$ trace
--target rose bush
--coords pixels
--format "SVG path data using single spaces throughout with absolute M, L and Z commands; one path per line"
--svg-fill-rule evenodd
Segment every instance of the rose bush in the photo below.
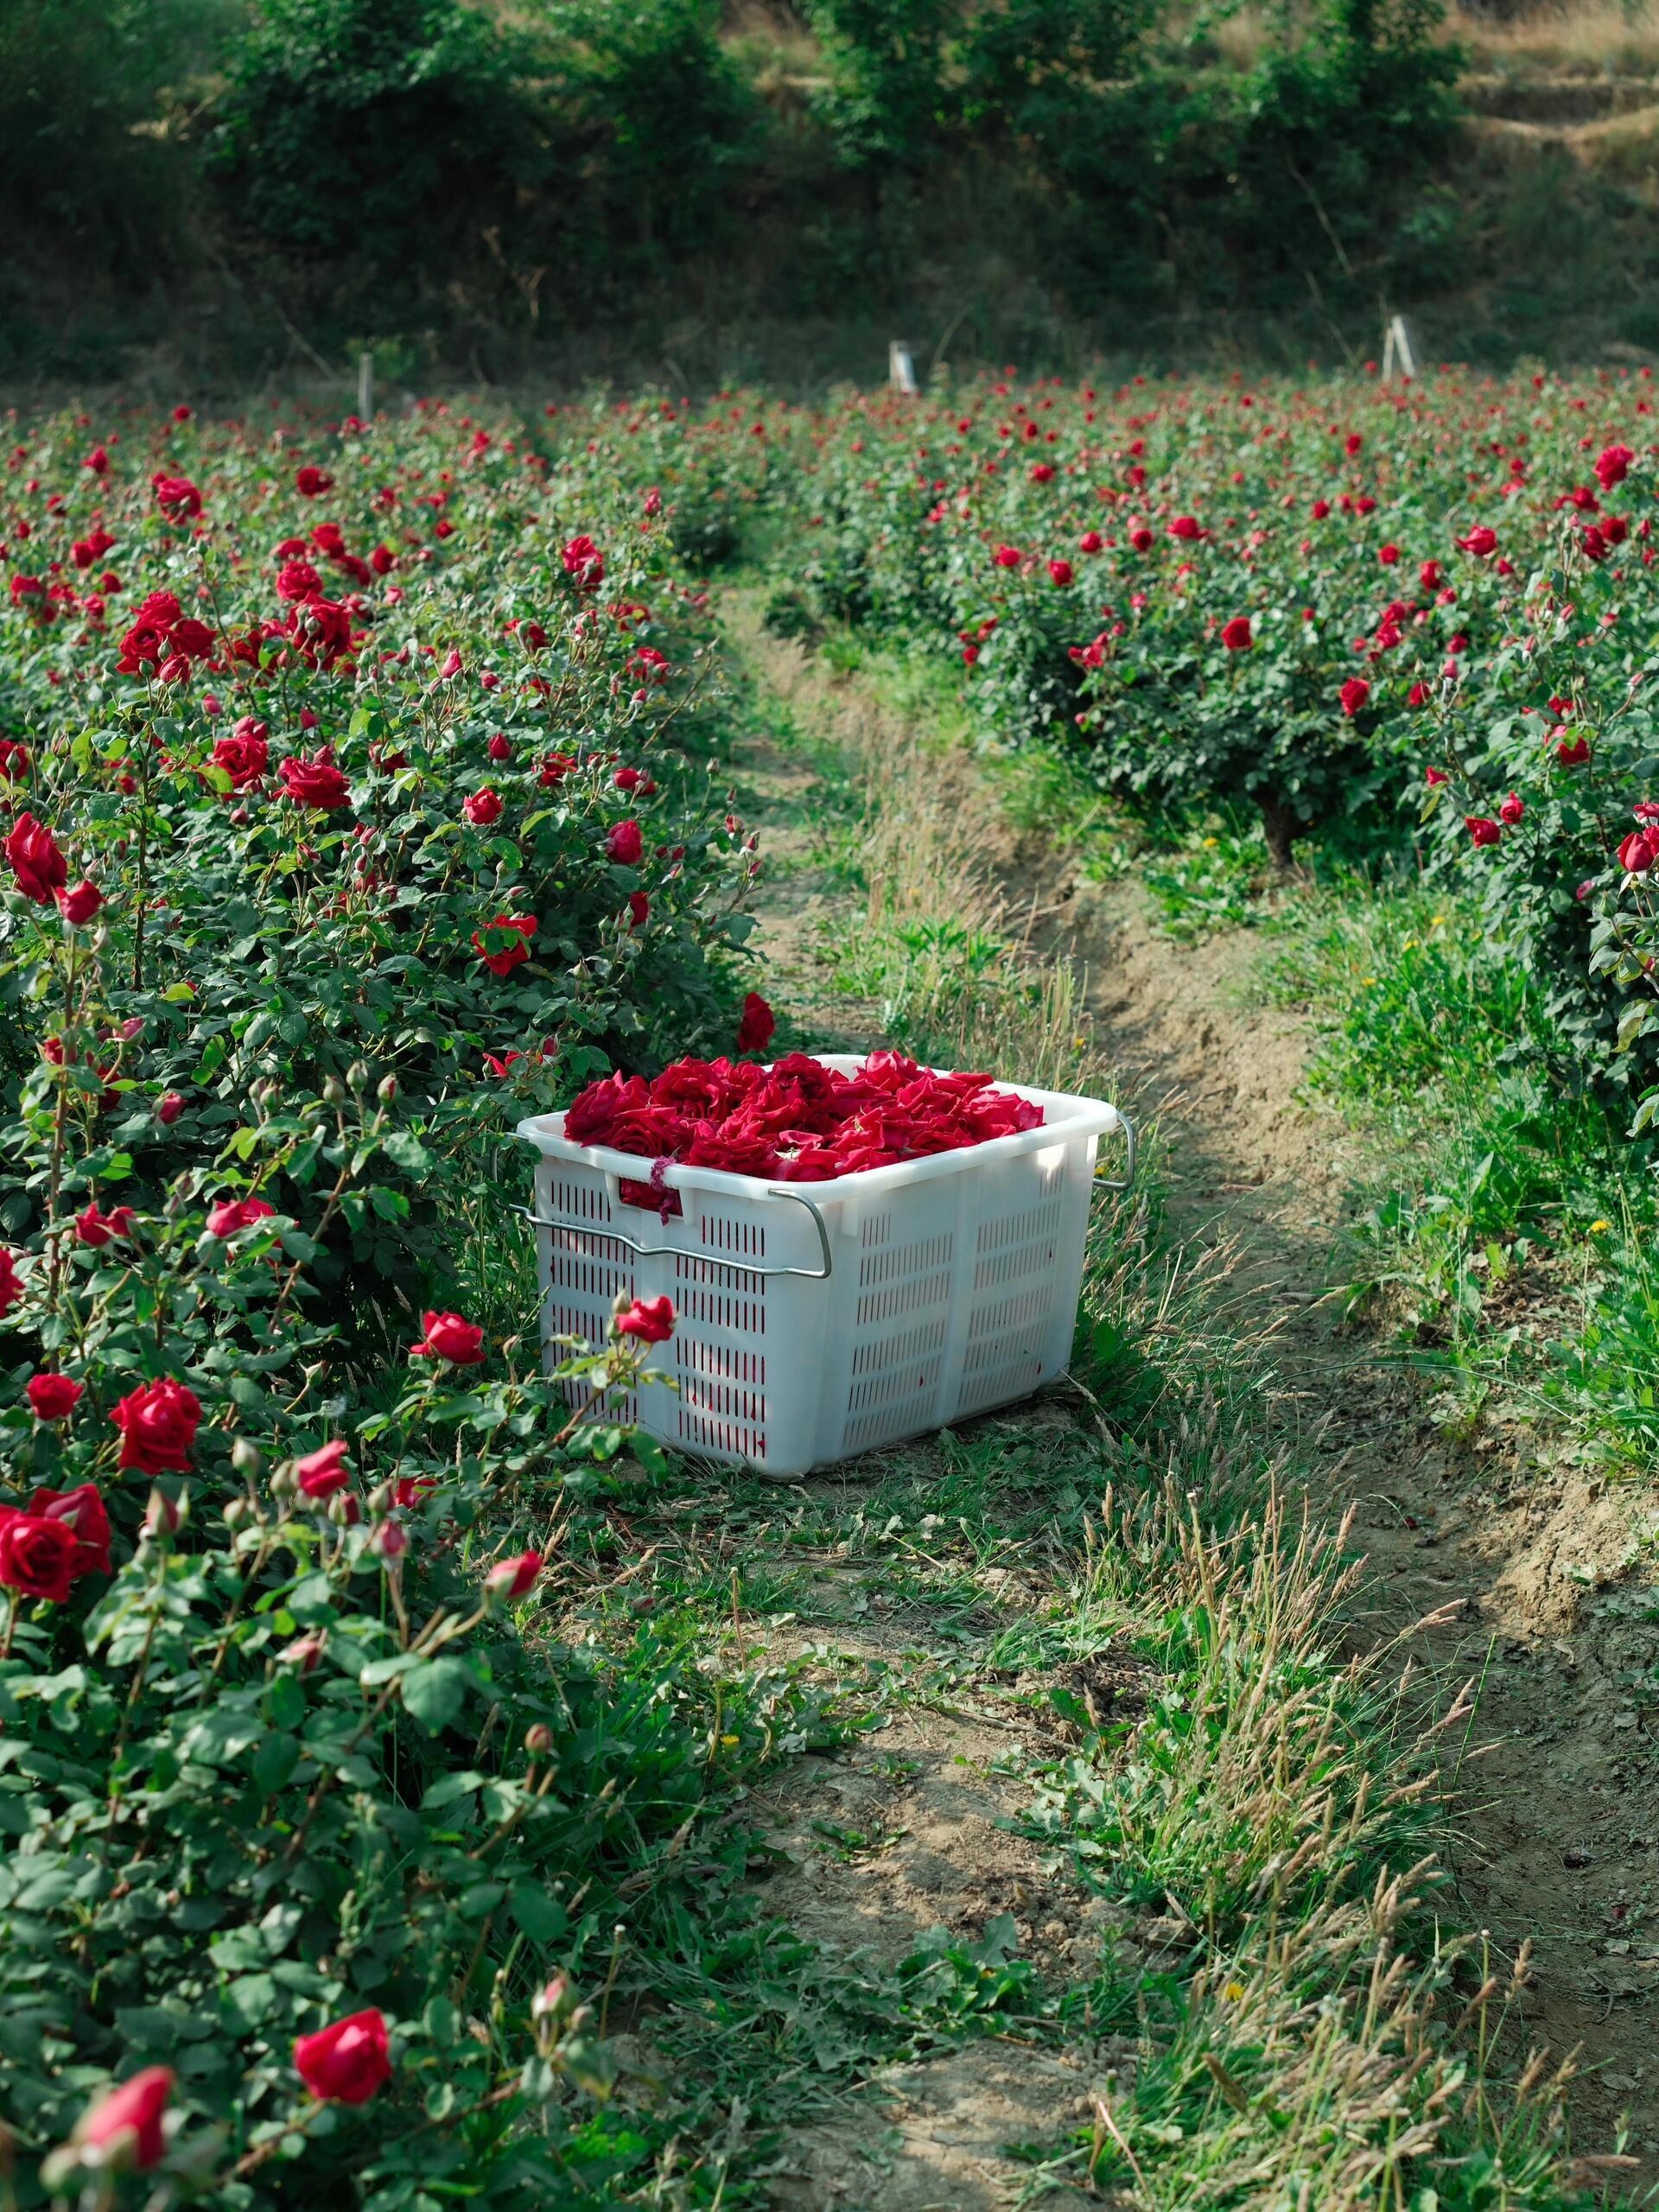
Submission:
M 702 609 L 671 575 L 649 488 L 577 448 L 563 459 L 433 408 L 399 425 L 297 435 L 171 419 L 33 423 L 13 452 L 6 514 L 16 570 L 0 626 L 0 2102 L 18 2202 L 205 2200 L 232 2207 L 563 2202 L 657 2158 L 663 2145 L 597 2118 L 614 2069 L 582 1986 L 615 1975 L 624 1918 L 647 1980 L 689 1909 L 687 1840 L 802 1709 L 788 1674 L 725 1675 L 649 1620 L 602 1643 L 560 1633 L 572 1529 L 602 1555 L 629 1437 L 617 1413 L 675 1327 L 669 1301 L 621 1307 L 608 1338 L 543 1371 L 531 1296 L 512 1327 L 492 1326 L 457 1251 L 456 1209 L 482 1185 L 505 1214 L 502 1133 L 613 1067 L 641 1077 L 699 1037 L 729 1048 L 744 1018 L 734 971 L 753 844 L 712 791 L 698 726 L 709 651 Z M 696 1861 L 702 1878 L 745 1849 L 734 1834 Z

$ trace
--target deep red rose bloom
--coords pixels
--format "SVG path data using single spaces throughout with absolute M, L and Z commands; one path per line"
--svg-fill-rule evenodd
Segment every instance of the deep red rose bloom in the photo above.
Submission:
M 197 487 L 188 480 L 157 474 L 152 477 L 152 489 L 158 505 L 168 518 L 175 523 L 200 516 L 202 511 L 202 498 Z
M 597 588 L 606 574 L 603 556 L 589 535 L 582 534 L 572 538 L 562 548 L 562 561 L 567 575 L 570 576 L 579 590 L 590 591 Z
M 330 763 L 290 755 L 281 763 L 280 772 L 285 793 L 299 805 L 329 812 L 346 808 L 352 804 L 349 785 L 340 772 Z
M 43 1421 L 57 1421 L 68 1417 L 84 1393 L 85 1384 L 60 1374 L 48 1372 L 33 1376 L 26 1386 L 26 1394 L 36 1418 Z
M 1371 687 L 1366 679 L 1351 677 L 1343 683 L 1340 692 L 1340 702 L 1344 716 L 1353 717 L 1365 706 L 1369 699 Z
M 462 810 L 468 822 L 474 826 L 487 827 L 499 821 L 503 811 L 503 803 L 499 793 L 490 787 L 484 788 L 463 799 Z
M 149 2171 L 159 2163 L 165 2151 L 163 2117 L 175 2079 L 170 2069 L 154 2065 L 140 2071 L 87 2109 L 77 2123 L 71 2138 L 76 2146 L 97 2151 L 116 2170 Z
M 643 836 L 639 821 L 630 818 L 612 826 L 607 834 L 606 846 L 607 855 L 613 861 L 626 865 L 636 865 L 643 855 Z
M 27 1513 L 54 1521 L 68 1529 L 76 1541 L 71 1573 L 75 1580 L 88 1573 L 108 1573 L 111 1570 L 110 1543 L 111 1530 L 103 1500 L 95 1484 L 88 1481 L 67 1492 L 44 1488 L 36 1490 L 29 1498 Z
M 1593 465 L 1594 472 L 1605 492 L 1609 492 L 1624 480 L 1636 456 L 1630 448 L 1622 444 L 1615 444 L 1605 448 Z
M 192 1450 L 203 1409 L 192 1390 L 169 1376 L 137 1388 L 118 1403 L 111 1416 L 123 1435 L 118 1463 L 123 1469 L 151 1475 L 190 1470 Z
M 1058 557 L 1050 559 L 1046 565 L 1052 582 L 1058 587 L 1065 587 L 1072 582 L 1074 573 L 1071 563 L 1068 560 Z
M 256 1196 L 240 1199 L 222 1201 L 209 1210 L 206 1224 L 208 1232 L 218 1238 L 227 1239 L 259 1221 L 272 1217 L 276 1210 L 266 1201 Z
M 1495 847 L 1500 842 L 1502 833 L 1498 823 L 1491 818 L 1467 817 L 1465 823 L 1476 849 Z
M 74 1219 L 75 1236 L 79 1243 L 95 1249 L 102 1249 L 113 1240 L 130 1237 L 134 1217 L 131 1208 L 120 1205 L 105 1215 L 93 1200 Z
M 22 1297 L 22 1285 L 12 1253 L 0 1245 L 0 1318 L 3 1316 Z
M 485 1358 L 482 1328 L 469 1323 L 456 1313 L 428 1310 L 423 1313 L 423 1338 L 411 1348 L 410 1357 L 433 1357 L 454 1366 L 480 1363 Z
M 471 940 L 485 965 L 498 977 L 505 977 L 512 969 L 529 957 L 529 940 L 535 936 L 537 925 L 536 917 L 499 914 L 474 933 Z
M 1176 517 L 1168 526 L 1168 534 L 1176 539 L 1187 542 L 1196 542 L 1210 535 L 1199 524 L 1196 518 L 1191 516 L 1182 515 Z
M 77 1542 L 73 1531 L 60 1522 L 31 1513 L 0 1508 L 0 1585 L 17 1592 L 22 1597 L 61 1603 L 67 1599 L 73 1585 Z
M 368 2008 L 294 2042 L 294 2063 L 305 2085 L 319 2101 L 359 2107 L 367 2102 L 391 2075 L 388 2033 L 384 2018 L 377 2008 Z
M 776 1030 L 776 1018 L 767 1001 L 759 993 L 750 992 L 745 996 L 737 1037 L 737 1049 L 742 1052 L 759 1052 L 769 1043 Z
M 618 1335 L 632 1337 L 643 1342 L 656 1344 L 665 1342 L 671 1337 L 675 1321 L 675 1312 L 671 1298 L 664 1294 L 648 1300 L 635 1300 L 615 1321 Z
M 1495 550 L 1498 541 L 1495 531 L 1485 525 L 1476 525 L 1466 535 L 1455 540 L 1459 549 L 1477 556 L 1484 557 Z
M 316 466 L 308 464 L 302 467 L 296 473 L 295 480 L 296 489 L 304 497 L 310 498 L 321 495 L 332 487 L 334 480 Z
M 211 759 L 229 776 L 233 791 L 241 791 L 262 777 L 268 765 L 269 749 L 262 728 L 259 734 L 251 730 L 244 734 L 240 723 L 232 734 L 216 741 Z
M 1230 651 L 1243 651 L 1250 649 L 1254 643 L 1250 620 L 1248 616 L 1242 615 L 1230 618 L 1222 627 L 1220 633 L 1223 646 Z
M 67 883 L 67 862 L 51 831 L 28 811 L 19 816 L 4 842 L 3 851 L 20 891 L 35 904 L 48 905 Z

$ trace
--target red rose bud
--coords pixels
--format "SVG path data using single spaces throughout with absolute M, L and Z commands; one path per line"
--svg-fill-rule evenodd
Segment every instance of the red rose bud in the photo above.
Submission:
M 456 1313 L 428 1310 L 422 1314 L 423 1336 L 411 1349 L 410 1357 L 433 1357 L 454 1365 L 468 1365 L 480 1363 L 484 1359 L 482 1328 L 470 1324 Z
M 293 2050 L 295 2066 L 305 2085 L 320 2101 L 359 2106 L 367 2102 L 391 2075 L 388 2031 L 380 2011 L 371 2007 L 296 2041 Z
M 618 1335 L 635 1338 L 643 1342 L 656 1344 L 667 1341 L 672 1334 L 675 1320 L 674 1308 L 671 1298 L 665 1294 L 648 1300 L 636 1300 L 617 1316 L 614 1325 Z
M 85 1385 L 65 1376 L 54 1373 L 41 1373 L 31 1377 L 26 1387 L 26 1394 L 35 1417 L 41 1421 L 53 1422 L 67 1419 L 83 1395 Z
M 1430 787 L 1435 787 L 1446 785 L 1449 779 L 1446 772 L 1440 769 L 1431 766 L 1426 770 L 1426 781 Z
M 209 1234 L 222 1240 L 226 1240 L 258 1222 L 273 1217 L 276 1210 L 269 1203 L 257 1197 L 250 1197 L 243 1199 L 223 1201 L 213 1206 L 207 1214 L 206 1225 Z
M 1498 817 L 1503 824 L 1512 827 L 1519 824 L 1525 816 L 1525 805 L 1518 795 L 1511 790 L 1499 806 Z
M 171 1090 L 163 1094 L 157 1105 L 156 1112 L 158 1121 L 164 1126 L 171 1126 L 180 1118 L 184 1108 L 184 1101 L 181 1094 Z
M 188 1510 L 188 1491 L 181 1491 L 175 1499 L 158 1487 L 151 1487 L 141 1529 L 144 1536 L 152 1540 L 175 1535 L 185 1523 Z
M 496 734 L 490 738 L 486 750 L 491 760 L 499 764 L 511 762 L 513 758 L 513 750 L 511 743 L 504 734 Z
M 1497 823 L 1491 818 L 1467 817 L 1465 823 L 1476 849 L 1495 847 L 1500 842 L 1502 832 Z
M 56 898 L 59 909 L 66 921 L 74 927 L 83 927 L 96 916 L 104 903 L 101 893 L 90 880 L 83 879 L 81 882 L 72 889 L 60 891 Z
M 171 2069 L 159 2065 L 144 2069 L 87 2108 L 76 2124 L 70 2140 L 84 2165 L 98 2164 L 122 2171 L 148 2171 L 160 2163 L 165 2150 L 164 2119 L 175 2078 Z
M 118 1463 L 123 1469 L 150 1475 L 190 1470 L 192 1448 L 203 1409 L 190 1389 L 168 1376 L 137 1388 L 118 1403 L 111 1417 L 123 1435 Z
M 350 1479 L 347 1445 L 342 1440 L 334 1440 L 308 1454 L 296 1459 L 292 1465 L 296 1484 L 302 1495 L 315 1500 L 327 1500 L 346 1487 Z
M 512 1599 L 521 1597 L 531 1590 L 541 1573 L 544 1561 L 543 1555 L 535 1551 L 528 1551 L 499 1563 L 489 1571 L 485 1579 L 484 1588 L 491 1596 Z
M 409 1549 L 410 1539 L 407 1530 L 400 1522 L 385 1518 L 376 1524 L 370 1535 L 369 1548 L 389 1565 L 395 1563 Z
M 776 1029 L 775 1017 L 767 1001 L 758 993 L 750 992 L 745 997 L 737 1037 L 737 1049 L 741 1052 L 760 1052 L 769 1043 Z
M 326 1637 L 317 1633 L 308 1633 L 285 1646 L 278 1655 L 280 1661 L 304 1675 L 313 1672 L 320 1662 L 326 1650 Z
M 130 1236 L 134 1216 L 131 1208 L 118 1206 L 108 1214 L 103 1213 L 93 1200 L 73 1219 L 77 1243 L 99 1249 L 116 1239 L 125 1239 Z
M 1618 847 L 1618 858 L 1622 868 L 1632 875 L 1644 874 L 1651 867 L 1659 847 L 1648 835 L 1640 830 L 1628 834 Z
M 1250 620 L 1248 616 L 1240 615 L 1230 619 L 1223 626 L 1220 634 L 1223 645 L 1228 651 L 1243 651 L 1251 649 L 1254 641 Z

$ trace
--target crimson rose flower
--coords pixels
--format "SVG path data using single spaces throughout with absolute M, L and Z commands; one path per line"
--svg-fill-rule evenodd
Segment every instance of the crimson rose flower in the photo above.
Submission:
M 476 827 L 490 826 L 499 819 L 503 810 L 503 803 L 499 794 L 493 788 L 486 787 L 464 798 L 462 810 L 468 822 Z
M 618 1335 L 633 1337 L 643 1342 L 656 1344 L 667 1341 L 672 1334 L 675 1320 L 674 1308 L 671 1298 L 664 1294 L 649 1300 L 635 1300 L 616 1319 L 615 1325 Z
M 32 1376 L 26 1386 L 26 1394 L 36 1418 L 43 1421 L 54 1421 L 67 1419 L 84 1393 L 85 1384 L 60 1374 L 44 1372 Z
M 68 1598 L 75 1578 L 74 1563 L 78 1548 L 74 1532 L 59 1521 L 7 1508 L 0 1510 L 0 1584 L 18 1592 L 20 1596 L 61 1603 Z
M 168 1376 L 137 1388 L 118 1403 L 111 1416 L 124 1438 L 118 1460 L 119 1467 L 153 1476 L 167 1471 L 188 1471 L 191 1465 L 191 1453 L 203 1408 L 189 1388 Z
M 1346 716 L 1353 717 L 1364 707 L 1370 695 L 1370 684 L 1365 678 L 1351 677 L 1344 681 L 1339 696 L 1343 712 Z
M 260 1220 L 273 1217 L 276 1210 L 267 1202 L 257 1197 L 250 1197 L 243 1199 L 222 1201 L 209 1211 L 206 1224 L 208 1232 L 221 1240 L 228 1238 Z
M 636 819 L 630 818 L 613 825 L 607 833 L 606 848 L 608 857 L 613 861 L 626 865 L 637 865 L 643 855 L 643 839 L 639 823 Z
M 74 1580 L 88 1573 L 108 1573 L 111 1570 L 110 1544 L 111 1527 L 102 1497 L 90 1480 L 65 1493 L 48 1488 L 39 1488 L 30 1496 L 27 1513 L 46 1518 L 67 1529 L 76 1541 L 71 1572 Z
M 333 479 L 315 465 L 306 464 L 297 471 L 295 480 L 296 487 L 302 495 L 308 498 L 319 496 L 332 488 Z
M 334 1440 L 309 1453 L 294 1460 L 294 1474 L 302 1494 L 315 1499 L 327 1499 L 346 1487 L 351 1477 L 346 1463 L 349 1447 L 344 1440 Z
M 294 2042 L 294 2063 L 305 2085 L 319 2101 L 359 2106 L 367 2102 L 391 2075 L 388 2033 L 384 2018 L 377 2008 L 368 2008 Z
M 241 791 L 264 774 L 268 764 L 269 748 L 264 735 L 238 725 L 232 734 L 216 741 L 212 755 L 213 761 L 228 774 L 233 791 Z
M 0 1247 L 0 1318 L 3 1316 L 21 1297 L 22 1287 L 13 1255 L 3 1247 Z
M 775 1033 L 776 1019 L 767 1001 L 759 993 L 750 992 L 745 997 L 737 1038 L 737 1049 L 743 1053 L 762 1051 Z
M 1224 646 L 1230 651 L 1243 651 L 1250 649 L 1254 642 L 1250 620 L 1248 616 L 1241 615 L 1231 618 L 1221 627 L 1220 637 Z
M 336 767 L 321 759 L 308 760 L 302 756 L 289 756 L 282 761 L 280 772 L 285 793 L 298 804 L 321 810 L 336 810 L 351 805 L 351 794 L 347 780 Z
M 535 935 L 537 926 L 536 917 L 500 915 L 493 918 L 481 930 L 474 933 L 471 940 L 485 965 L 498 977 L 505 977 L 516 966 L 529 957 L 529 940 Z M 494 949 L 488 941 L 493 936 L 498 940 Z
M 27 811 L 19 816 L 3 848 L 20 891 L 35 904 L 48 905 L 67 883 L 67 862 L 50 830 Z
M 72 926 L 83 927 L 96 916 L 104 903 L 102 894 L 89 879 L 84 879 L 77 887 L 58 893 L 57 902 L 60 913 Z
M 543 1555 L 532 1550 L 499 1562 L 490 1569 L 485 1579 L 485 1589 L 492 1594 L 513 1599 L 522 1596 L 531 1589 L 540 1574 L 543 1563 Z
M 482 1328 L 468 1323 L 456 1313 L 428 1310 L 422 1314 L 423 1338 L 411 1348 L 410 1357 L 435 1357 L 455 1366 L 478 1363 L 484 1359 Z

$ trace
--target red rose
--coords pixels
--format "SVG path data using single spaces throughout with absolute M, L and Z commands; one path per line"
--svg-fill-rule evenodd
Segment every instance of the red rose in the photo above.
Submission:
M 150 1475 L 190 1470 L 191 1452 L 203 1409 L 190 1389 L 168 1376 L 136 1389 L 119 1402 L 111 1416 L 124 1435 L 118 1463 L 121 1468 Z
M 203 500 L 199 491 L 188 479 L 168 477 L 159 474 L 152 477 L 152 489 L 158 505 L 168 519 L 178 522 L 200 516 Z
M 631 818 L 611 826 L 605 845 L 610 861 L 626 865 L 635 865 L 640 861 L 643 852 L 643 839 L 640 826 L 637 820 Z
M 486 787 L 463 799 L 462 810 L 467 821 L 474 826 L 484 827 L 492 825 L 500 818 L 503 810 L 503 803 L 499 794 L 492 788 Z
M 74 1580 L 88 1573 L 108 1573 L 111 1570 L 110 1546 L 111 1527 L 103 1500 L 94 1484 L 88 1481 L 65 1493 L 44 1487 L 35 1491 L 29 1501 L 28 1512 L 66 1527 L 76 1541 L 71 1572 Z M 79 1395 L 79 1385 L 69 1385 Z
M 294 1474 L 302 1495 L 314 1499 L 328 1499 L 345 1488 L 351 1478 L 347 1461 L 349 1447 L 344 1440 L 334 1440 L 310 1453 L 295 1459 Z
M 51 831 L 29 812 L 19 816 L 3 847 L 20 891 L 35 904 L 46 905 L 67 884 L 67 862 Z
M 1343 683 L 1340 692 L 1340 701 L 1344 715 L 1351 718 L 1363 708 L 1369 699 L 1371 687 L 1367 680 L 1358 677 L 1351 677 Z
M 533 1586 L 542 1570 L 544 1555 L 534 1551 L 526 1551 L 519 1555 L 503 1560 L 490 1569 L 485 1579 L 485 1590 L 494 1595 L 514 1599 L 523 1596 Z
M 1224 625 L 1220 632 L 1221 640 L 1224 647 L 1230 651 L 1243 651 L 1251 649 L 1254 641 L 1250 620 L 1248 616 L 1241 615 L 1230 619 Z
M 631 931 L 645 926 L 650 913 L 650 899 L 644 891 L 634 891 L 629 894 L 628 905 Z
M 1593 464 L 1593 470 L 1605 492 L 1609 492 L 1624 480 L 1635 455 L 1631 449 L 1621 444 L 1615 444 L 1605 449 Z
M 1079 540 L 1079 550 L 1086 555 L 1098 554 L 1103 549 L 1104 542 L 1099 532 L 1091 529 L 1083 534 Z
M 268 765 L 269 751 L 263 724 L 245 729 L 244 724 L 252 721 L 245 716 L 231 734 L 216 741 L 212 755 L 213 761 L 227 773 L 233 791 L 241 791 L 263 775 Z
M 1472 843 L 1477 849 L 1494 847 L 1499 843 L 1502 833 L 1498 823 L 1489 818 L 1469 817 L 1465 818 L 1465 826 L 1470 833 Z
M 493 918 L 481 930 L 474 933 L 471 941 L 486 966 L 498 977 L 505 977 L 516 966 L 529 957 L 529 940 L 534 937 L 537 926 L 536 917 L 500 915 Z
M 498 733 L 490 738 L 486 749 L 490 760 L 499 764 L 511 762 L 513 757 L 513 750 L 511 742 L 504 734 Z
M 175 2077 L 169 2068 L 154 2065 L 140 2071 L 87 2109 L 76 2124 L 71 2140 L 79 2149 L 96 2151 L 107 2165 L 142 2171 L 157 2165 L 165 2151 L 163 2118 Z
M 1182 515 L 1175 518 L 1168 526 L 1168 534 L 1176 539 L 1187 542 L 1197 542 L 1210 534 L 1201 527 L 1194 517 Z
M 95 1249 L 101 1249 L 113 1240 L 130 1236 L 133 1215 L 131 1208 L 121 1206 L 105 1215 L 93 1200 L 74 1219 L 75 1236 L 79 1243 Z
M 60 913 L 72 926 L 83 927 L 97 915 L 104 903 L 102 895 L 90 880 L 85 878 L 77 887 L 58 893 L 57 902 Z
M 30 763 L 30 756 L 27 747 L 20 742 L 0 738 L 0 779 L 20 781 L 27 776 Z
M 0 1508 L 0 1584 L 18 1592 L 20 1596 L 61 1603 L 68 1598 L 75 1578 L 74 1563 L 78 1547 L 74 1532 L 60 1522 L 39 1515 Z
M 1659 842 L 1640 830 L 1627 834 L 1618 847 L 1618 857 L 1621 867 L 1632 874 L 1644 874 L 1652 865 L 1659 847 Z
M 55 1421 L 67 1418 L 84 1393 L 84 1384 L 60 1374 L 44 1372 L 32 1376 L 26 1386 L 26 1394 L 36 1418 L 43 1421 Z
M 378 2009 L 369 2008 L 295 2041 L 294 2063 L 302 2079 L 318 2101 L 358 2106 L 366 2103 L 390 2076 L 389 2039 L 385 2019 Z
M 267 1202 L 256 1196 L 242 1199 L 222 1201 L 208 1211 L 206 1225 L 209 1233 L 218 1238 L 226 1240 L 261 1220 L 273 1217 L 276 1210 Z
M 286 795 L 299 804 L 321 810 L 338 810 L 352 804 L 348 781 L 334 765 L 319 760 L 308 760 L 302 756 L 289 756 L 282 762 L 280 772 Z
M 574 537 L 562 548 L 562 561 L 566 572 L 572 579 L 580 591 L 594 590 L 603 580 L 606 572 L 603 556 L 589 536 L 583 534 Z
M 1389 542 L 1379 550 L 1378 556 L 1379 562 L 1384 565 L 1392 565 L 1397 563 L 1401 556 L 1399 546 Z
M 319 496 L 332 488 L 334 480 L 316 466 L 308 464 L 302 467 L 296 473 L 295 481 L 296 490 L 304 497 L 310 498 Z
M 671 1299 L 665 1294 L 649 1300 L 636 1300 L 616 1319 L 615 1326 L 618 1335 L 635 1338 L 643 1342 L 655 1344 L 667 1341 L 673 1332 L 675 1314 Z
M 22 1285 L 12 1253 L 0 1245 L 0 1317 L 3 1316 L 22 1297 Z
M 995 564 L 1006 569 L 1011 569 L 1018 567 L 1021 557 L 1019 550 L 1007 543 L 1000 543 L 994 549 L 993 558 Z
M 1454 540 L 1459 549 L 1477 556 L 1485 556 L 1496 550 L 1497 540 L 1496 532 L 1487 525 L 1476 525 L 1465 536 Z
M 423 1339 L 411 1348 L 410 1357 L 433 1357 L 456 1366 L 478 1363 L 484 1359 L 482 1328 L 467 1322 L 458 1313 L 427 1311 L 423 1313 Z
M 1441 581 L 1441 571 L 1438 563 L 1429 560 L 1422 563 L 1420 569 L 1420 581 L 1421 588 L 1427 592 L 1438 589 Z
M 1073 578 L 1073 567 L 1069 560 L 1057 557 L 1048 560 L 1047 568 L 1052 580 L 1058 588 L 1070 585 Z
M 776 1019 L 767 1001 L 759 993 L 750 992 L 745 997 L 737 1037 L 737 1048 L 741 1053 L 763 1051 L 776 1030 Z
M 1511 791 L 1498 807 L 1498 817 L 1503 824 L 1512 827 L 1519 824 L 1525 816 L 1525 805 L 1518 794 Z

